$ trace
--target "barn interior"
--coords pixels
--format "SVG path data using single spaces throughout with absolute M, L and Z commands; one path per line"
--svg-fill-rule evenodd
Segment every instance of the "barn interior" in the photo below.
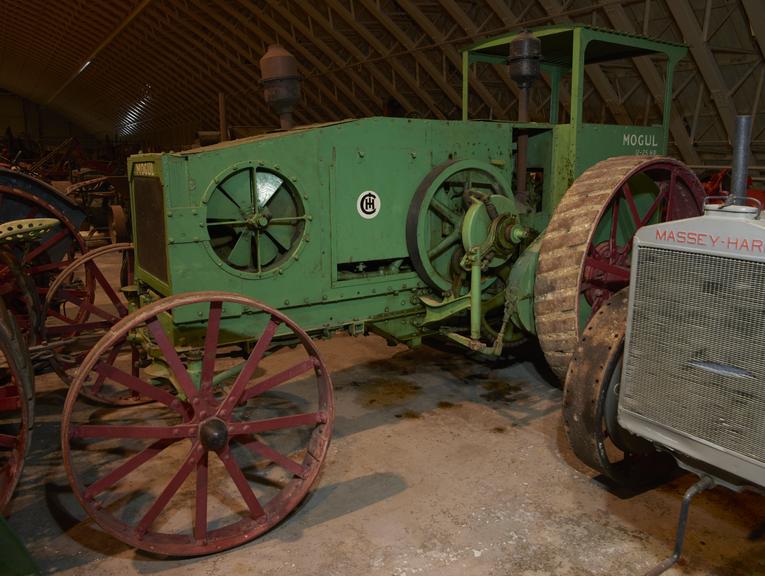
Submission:
M 759 220 L 765 197 L 765 3 L 758 0 L 165 0 L 2 0 L 0 12 L 0 574 L 174 574 L 501 575 L 765 575 L 765 341 L 757 328 L 765 312 L 765 223 Z

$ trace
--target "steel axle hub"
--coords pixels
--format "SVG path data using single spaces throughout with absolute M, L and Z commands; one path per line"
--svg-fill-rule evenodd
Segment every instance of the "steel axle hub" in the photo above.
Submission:
M 225 422 L 215 416 L 202 423 L 199 428 L 199 438 L 204 448 L 209 451 L 219 452 L 228 445 L 228 428 Z

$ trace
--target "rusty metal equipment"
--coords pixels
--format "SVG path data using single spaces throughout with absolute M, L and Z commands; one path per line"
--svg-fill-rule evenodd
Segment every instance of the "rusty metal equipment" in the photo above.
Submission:
M 129 199 L 128 182 L 126 176 L 99 176 L 74 183 L 66 189 L 65 195 L 73 200 L 84 210 L 91 233 L 99 231 L 108 233 L 109 238 L 113 243 L 130 241 L 129 224 Z
M 271 45 L 260 61 L 261 75 L 261 83 L 263 87 L 265 100 L 272 107 L 279 116 L 282 129 L 287 130 L 294 127 L 294 121 L 292 114 L 295 104 L 300 100 L 300 79 L 297 66 L 297 61 L 289 52 L 279 45 Z
M 459 121 L 371 118 L 339 122 L 281 131 L 180 153 L 134 155 L 129 162 L 136 284 L 124 290 L 131 312 L 111 328 L 81 361 L 65 403 L 62 431 L 65 466 L 76 498 L 105 531 L 139 548 L 165 554 L 192 555 L 227 549 L 262 534 L 291 513 L 309 489 L 326 454 L 333 418 L 331 380 L 313 340 L 343 330 L 355 335 L 370 332 L 414 346 L 426 336 L 440 336 L 492 357 L 530 335 L 536 335 L 554 372 L 563 377 L 586 321 L 629 283 L 633 233 L 646 225 L 701 214 L 703 189 L 685 165 L 666 157 L 673 68 L 686 52 L 683 46 L 577 25 L 534 29 L 540 47 L 539 66 L 553 90 L 547 122 L 469 121 L 469 67 L 484 63 L 506 65 L 516 33 L 475 44 L 463 52 L 463 119 Z M 586 64 L 652 54 L 666 58 L 666 92 L 661 126 L 623 126 L 586 123 L 582 105 Z M 145 405 L 93 408 L 86 400 L 101 388 L 154 401 Z M 571 93 L 567 122 L 559 116 L 561 81 L 570 76 Z M 524 52 L 522 83 L 532 82 L 537 50 Z M 515 169 L 520 136 L 527 137 L 527 160 Z M 264 83 L 293 73 L 270 73 L 266 60 Z M 194 500 L 190 518 L 182 494 Z M 523 35 L 520 39 L 533 49 L 534 39 Z
M 39 333 L 44 317 L 40 302 L 44 297 L 50 283 L 59 271 L 68 265 L 80 254 L 88 249 L 79 231 L 85 217 L 84 212 L 71 200 L 44 182 L 21 172 L 0 169 L 0 222 L 45 218 L 57 220 L 57 225 L 31 243 L 25 243 L 12 249 L 13 258 L 8 258 L 8 252 L 0 263 L 0 294 L 22 329 L 33 341 Z
M 567 434 L 578 458 L 619 485 L 648 486 L 664 479 L 679 466 L 701 477 L 687 492 L 682 502 L 674 553 L 647 574 L 659 575 L 679 561 L 692 497 L 718 484 L 738 491 L 751 488 L 761 492 L 765 489 L 765 436 L 761 433 L 765 414 L 765 397 L 761 384 L 765 371 L 758 323 L 764 308 L 758 290 L 765 278 L 765 227 L 760 216 L 762 206 L 757 199 L 745 195 L 746 171 L 751 117 L 738 117 L 734 192 L 730 195 L 706 200 L 704 216 L 659 223 L 641 228 L 634 237 L 631 259 L 632 284 L 607 301 L 587 324 L 566 379 L 564 410 Z

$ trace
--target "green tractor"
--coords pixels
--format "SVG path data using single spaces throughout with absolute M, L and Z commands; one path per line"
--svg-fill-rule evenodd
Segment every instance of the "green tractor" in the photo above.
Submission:
M 67 396 L 62 431 L 65 462 L 73 490 L 83 507 L 105 531 L 138 548 L 170 555 L 198 555 L 226 549 L 261 535 L 285 518 L 301 501 L 316 478 L 327 451 L 333 422 L 332 382 L 314 340 L 344 330 L 354 335 L 372 332 L 415 347 L 426 336 L 441 336 L 490 357 L 531 336 L 537 337 L 552 370 L 563 379 L 582 329 L 596 310 L 629 283 L 632 236 L 643 225 L 702 214 L 703 189 L 692 171 L 666 154 L 674 67 L 687 51 L 684 46 L 578 25 L 565 25 L 496 37 L 463 51 L 463 116 L 461 122 L 379 117 L 292 128 L 179 153 L 141 154 L 129 158 L 135 265 L 134 283 L 122 289 L 127 301 L 110 329 L 83 359 Z M 588 65 L 637 57 L 657 58 L 666 75 L 662 124 L 629 126 L 587 122 L 583 105 Z M 550 84 L 549 122 L 469 120 L 469 97 L 473 65 L 508 66 L 517 87 L 521 118 L 527 118 L 529 86 L 535 81 Z M 268 85 L 271 97 L 288 99 L 278 86 Z M 87 398 L 107 404 L 94 410 Z

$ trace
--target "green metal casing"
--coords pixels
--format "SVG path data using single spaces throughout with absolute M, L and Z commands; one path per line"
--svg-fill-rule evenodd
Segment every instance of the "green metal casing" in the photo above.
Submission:
M 667 153 L 672 95 L 673 72 L 677 64 L 687 53 L 687 48 L 681 45 L 618 32 L 575 24 L 534 28 L 533 33 L 541 41 L 541 68 L 550 86 L 549 124 L 526 123 L 529 133 L 529 166 L 540 168 L 544 171 L 544 187 L 541 212 L 530 217 L 540 233 L 565 192 L 577 177 L 594 164 L 610 157 L 632 155 L 663 155 Z M 657 55 L 664 59 L 664 88 L 661 125 L 633 126 L 590 123 L 584 121 L 583 105 L 587 66 L 604 62 Z M 521 265 L 513 267 L 509 278 L 515 301 L 522 304 L 513 317 L 523 330 L 534 334 L 533 297 L 538 245 L 532 245 L 521 258 Z M 463 50 L 462 117 L 467 121 L 469 106 L 469 81 L 475 64 L 507 64 L 508 45 L 518 33 L 512 33 L 485 40 Z M 568 123 L 559 123 L 560 95 L 566 79 L 570 84 Z
M 444 121 L 386 118 L 370 118 L 303 127 L 178 153 L 138 154 L 129 159 L 134 238 L 136 245 L 136 278 L 159 296 L 199 290 L 222 290 L 248 295 L 284 311 L 307 331 L 327 331 L 344 326 L 370 326 L 403 341 L 414 341 L 421 335 L 422 296 L 436 296 L 407 264 L 408 254 L 406 239 L 407 214 L 417 188 L 435 167 L 454 161 L 469 161 L 492 171 L 511 189 L 515 142 L 520 129 L 529 135 L 528 166 L 544 174 L 541 206 L 521 216 L 522 221 L 541 234 L 559 200 L 576 177 L 596 162 L 617 155 L 666 154 L 673 68 L 686 53 L 684 46 L 577 25 L 535 29 L 542 46 L 542 69 L 549 79 L 552 95 L 548 123 L 520 123 L 468 120 L 470 68 L 476 63 L 506 64 L 511 34 L 481 42 L 463 51 L 463 121 Z M 302 238 L 289 260 L 273 270 L 260 273 L 244 272 L 229 266 L 214 254 L 206 226 L 207 202 L 216 185 L 234 171 L 250 166 L 283 174 L 298 195 L 308 218 Z M 653 54 L 665 55 L 666 85 L 661 126 L 624 126 L 584 123 L 582 109 L 586 64 Z M 520 309 L 513 314 L 514 322 L 527 332 L 534 332 L 532 297 L 537 252 L 534 244 L 518 266 L 511 269 L 509 281 Z M 224 307 L 224 327 L 239 338 L 258 333 L 259 325 L 231 305 Z M 378 217 L 363 219 L 356 209 L 359 196 L 366 191 L 375 191 L 381 200 Z M 559 98 L 565 77 L 570 77 L 570 122 L 559 123 Z M 206 309 L 187 309 L 173 323 L 204 326 Z M 386 269 L 370 274 L 349 264 L 390 262 Z M 135 185 L 150 180 L 149 188 Z
M 387 118 L 373 118 L 306 127 L 240 140 L 181 153 L 141 154 L 130 157 L 132 212 L 137 215 L 135 185 L 138 178 L 159 179 L 157 208 L 147 216 L 157 220 L 148 236 L 135 217 L 133 223 L 136 252 L 136 279 L 160 295 L 203 290 L 220 290 L 245 294 L 285 311 L 306 330 L 313 331 L 403 316 L 409 317 L 421 311 L 417 295 L 428 291 L 412 269 L 383 274 L 341 273 L 338 269 L 347 264 L 386 260 L 394 261 L 408 259 L 405 231 L 408 210 L 416 188 L 433 168 L 456 158 L 471 159 L 493 171 L 509 184 L 512 168 L 512 125 L 486 122 L 452 122 Z M 261 274 L 238 271 L 222 262 L 213 252 L 205 225 L 206 201 L 212 189 L 231 172 L 250 165 L 273 170 L 287 177 L 300 196 L 306 214 L 311 218 L 292 258 L 275 270 Z M 363 219 L 356 210 L 359 194 L 371 190 L 380 196 L 380 214 L 374 219 Z M 224 307 L 227 328 L 244 335 L 252 330 L 244 326 L 235 327 L 240 310 Z M 166 273 L 153 273 L 147 261 L 156 259 L 155 251 L 165 250 Z M 396 333 L 418 332 L 404 317 Z M 176 323 L 196 321 L 194 316 L 174 318 Z M 194 310 L 201 320 L 206 317 L 206 310 Z

